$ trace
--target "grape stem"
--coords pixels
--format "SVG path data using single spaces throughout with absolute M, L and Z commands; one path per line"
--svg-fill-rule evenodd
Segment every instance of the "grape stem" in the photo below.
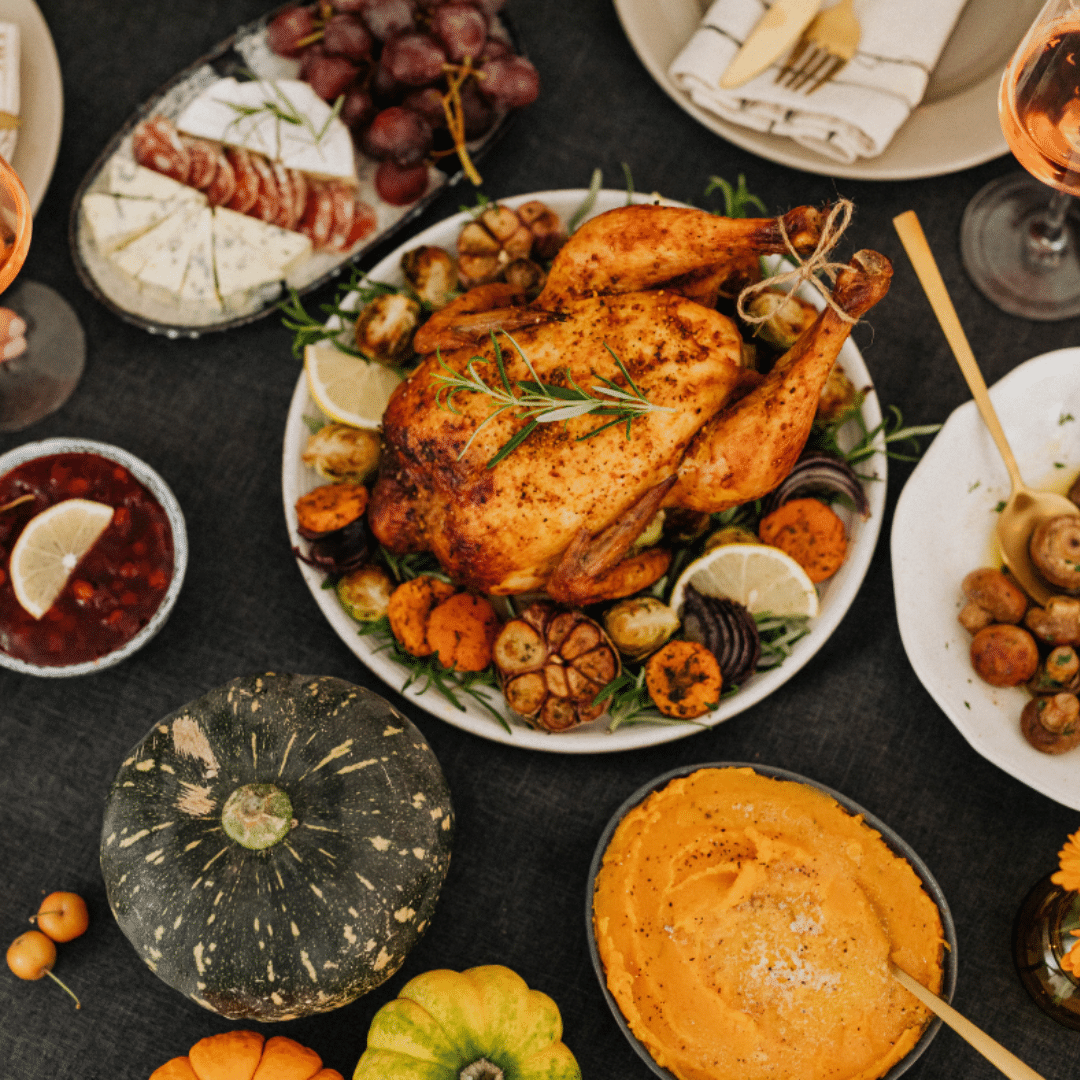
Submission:
M 443 68 L 447 75 L 448 91 L 441 97 L 449 131 L 453 139 L 455 148 L 465 174 L 473 185 L 478 187 L 482 184 L 482 180 L 466 148 L 464 108 L 461 101 L 460 88 L 471 75 L 481 79 L 484 75 L 472 67 L 472 57 L 466 57 L 462 65 L 443 64 Z

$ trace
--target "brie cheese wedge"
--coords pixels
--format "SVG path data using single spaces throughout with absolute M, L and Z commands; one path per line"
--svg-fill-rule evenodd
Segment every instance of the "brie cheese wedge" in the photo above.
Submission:
M 260 154 L 289 168 L 321 176 L 341 178 L 357 183 L 353 142 L 348 128 L 306 82 L 288 79 L 240 82 L 233 78 L 224 78 L 210 86 L 191 101 L 176 120 L 176 129 L 187 134 L 241 147 Z
M 295 264 L 311 252 L 311 240 L 302 234 L 283 229 L 221 207 L 215 207 L 214 212 L 214 260 L 218 287 L 222 297 L 283 279 Z

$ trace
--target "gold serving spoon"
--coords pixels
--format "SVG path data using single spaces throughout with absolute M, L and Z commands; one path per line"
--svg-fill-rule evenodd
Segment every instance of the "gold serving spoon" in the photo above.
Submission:
M 1024 483 L 993 406 L 984 380 L 968 342 L 915 212 L 907 211 L 892 220 L 970 389 L 978 409 L 1001 455 L 1010 479 L 1011 491 L 1005 506 L 999 515 L 996 532 L 1004 563 L 1016 580 L 1035 602 L 1042 605 L 1057 591 L 1048 586 L 1032 563 L 1028 543 L 1036 527 L 1046 519 L 1067 514 L 1079 514 L 1080 510 L 1063 495 L 1030 489 Z
M 929 1009 L 1011 1080 L 1044 1080 L 1041 1076 L 954 1009 L 942 999 L 925 988 L 905 971 L 894 964 L 890 964 L 892 976 Z

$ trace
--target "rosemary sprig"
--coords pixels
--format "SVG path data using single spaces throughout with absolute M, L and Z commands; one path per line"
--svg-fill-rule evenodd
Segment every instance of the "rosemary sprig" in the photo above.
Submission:
M 214 99 L 231 109 L 237 115 L 230 124 L 229 129 L 245 120 L 266 114 L 271 116 L 278 122 L 304 128 L 309 132 L 316 146 L 320 143 L 341 111 L 345 98 L 344 94 L 339 95 L 321 127 L 317 130 L 312 122 L 281 89 L 274 80 L 263 80 L 244 68 L 241 72 L 269 93 L 262 103 L 256 106 L 243 105 L 218 99 Z M 280 127 L 276 127 L 275 135 L 280 154 Z
M 872 457 L 880 448 L 874 445 L 879 433 L 883 438 L 885 455 L 895 460 L 913 462 L 918 460 L 922 450 L 917 439 L 935 434 L 943 426 L 939 424 L 904 426 L 902 412 L 894 405 L 888 406 L 884 419 L 872 429 L 868 428 L 862 414 L 863 396 L 860 392 L 850 407 L 833 423 L 815 431 L 815 441 L 822 450 L 844 460 L 850 465 L 854 466 Z M 855 421 L 862 435 L 849 450 L 842 449 L 838 441 L 840 429 L 849 421 Z M 905 451 L 898 450 L 897 446 L 906 447 Z
M 562 422 L 588 414 L 614 418 L 577 437 L 577 441 L 585 440 L 616 424 L 626 423 L 626 439 L 630 438 L 632 421 L 639 416 L 655 411 L 673 412 L 674 408 L 650 403 L 637 387 L 621 359 L 604 343 L 632 392 L 626 390 L 607 377 L 593 373 L 602 385 L 594 385 L 588 389 L 581 387 L 566 368 L 567 386 L 543 382 L 514 337 L 502 330 L 528 369 L 531 379 L 511 381 L 507 373 L 500 344 L 494 331 L 491 336 L 500 386 L 489 385 L 477 370 L 477 366 L 490 363 L 483 356 L 473 356 L 468 363 L 464 374 L 449 367 L 437 353 L 437 361 L 444 371 L 433 376 L 439 385 L 435 396 L 438 406 L 460 415 L 453 401 L 457 394 L 465 392 L 478 393 L 492 398 L 498 405 L 476 428 L 457 457 L 461 460 L 480 431 L 489 423 L 508 410 L 517 410 L 514 414 L 517 419 L 527 418 L 528 423 L 503 445 L 487 463 L 487 469 L 493 468 L 524 442 L 540 423 Z
M 704 195 L 708 196 L 719 190 L 722 194 L 724 201 L 724 216 L 730 218 L 741 218 L 749 216 L 748 211 L 751 207 L 756 208 L 763 215 L 769 214 L 766 205 L 759 197 L 749 192 L 744 174 L 739 174 L 736 187 L 720 176 L 710 176 Z
M 460 711 L 467 711 L 459 695 L 467 695 L 497 720 L 509 734 L 512 730 L 505 716 L 496 709 L 483 691 L 487 688 L 499 690 L 491 666 L 480 672 L 461 672 L 443 667 L 436 657 L 416 657 L 404 650 L 393 634 L 387 617 L 383 616 L 378 620 L 361 626 L 358 632 L 361 636 L 373 637 L 380 642 L 374 651 L 387 653 L 391 658 L 407 669 L 408 674 L 401 688 L 402 694 L 415 684 L 420 695 L 432 689 Z
M 444 581 L 450 581 L 449 577 L 442 569 L 434 555 L 429 552 L 409 553 L 397 556 L 380 544 L 379 554 L 386 567 L 399 583 L 423 575 L 434 577 Z

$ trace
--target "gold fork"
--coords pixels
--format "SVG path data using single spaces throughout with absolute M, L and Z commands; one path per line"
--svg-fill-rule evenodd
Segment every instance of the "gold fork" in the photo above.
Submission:
M 776 78 L 775 82 L 797 92 L 807 86 L 806 93 L 811 94 L 836 75 L 855 54 L 861 37 L 860 27 L 854 12 L 854 0 L 840 0 L 836 4 L 817 15 L 796 44 Z

